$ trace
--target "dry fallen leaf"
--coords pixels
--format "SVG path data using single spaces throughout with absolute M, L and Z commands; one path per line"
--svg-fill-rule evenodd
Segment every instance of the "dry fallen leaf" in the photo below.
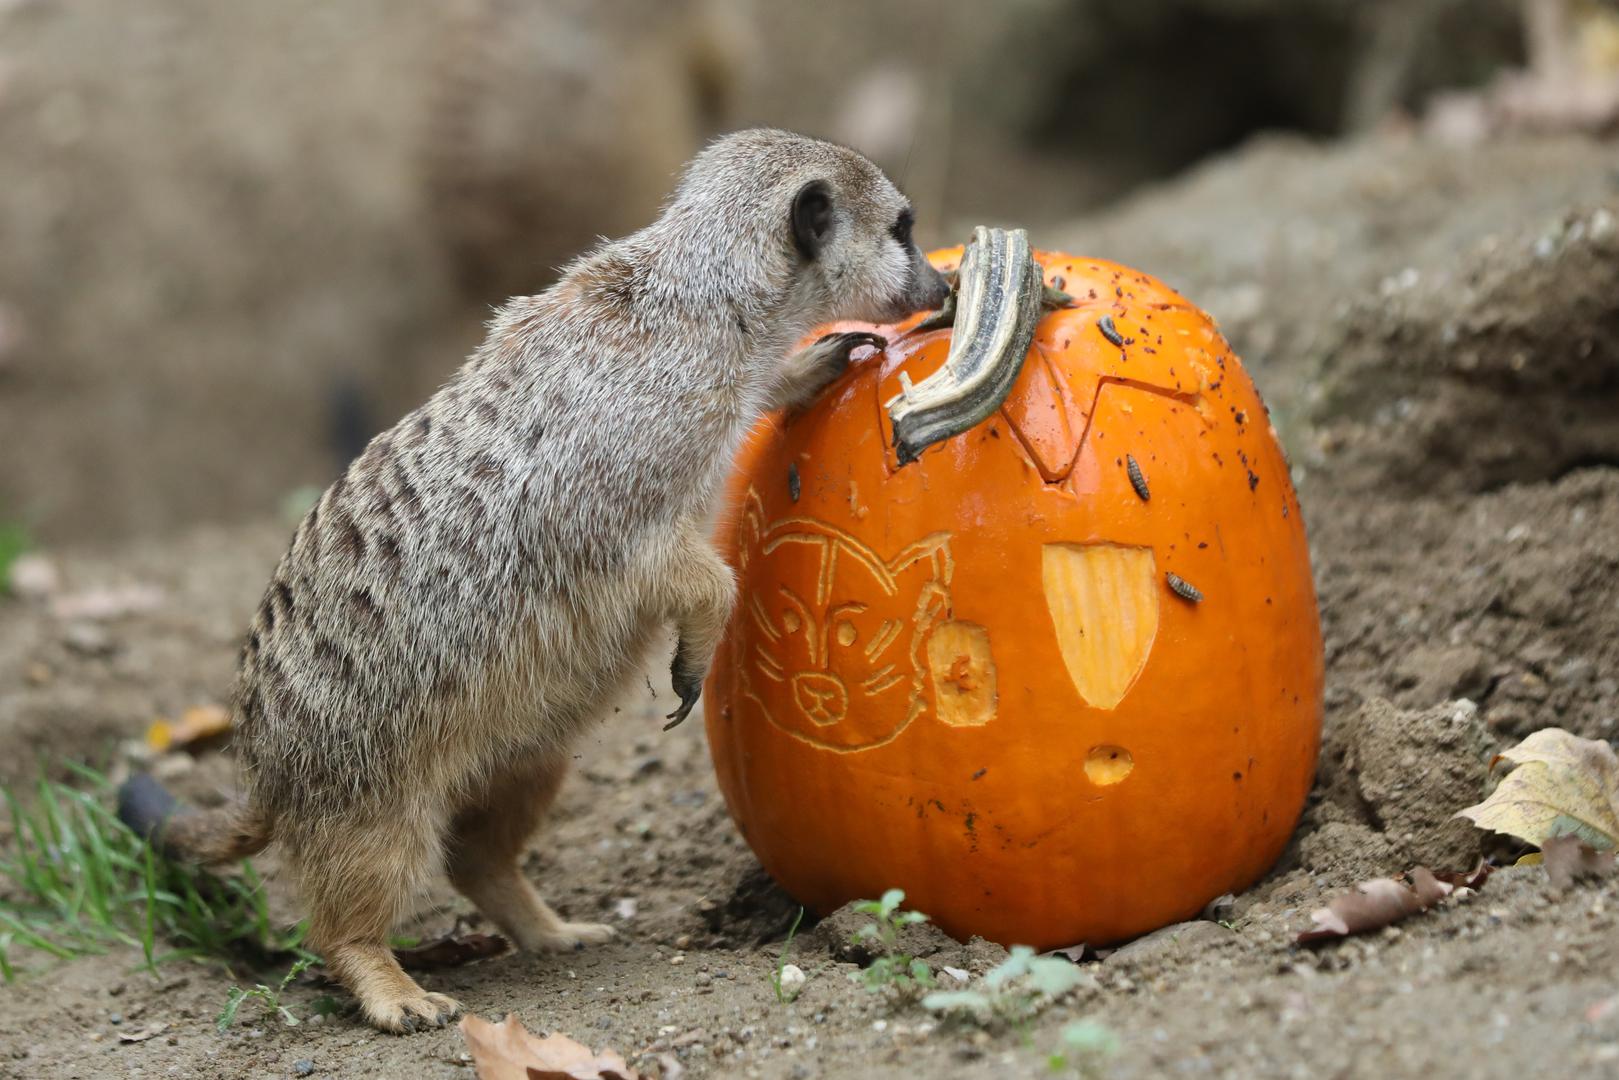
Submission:
M 555 1034 L 540 1039 L 527 1031 L 513 1014 L 498 1025 L 469 1014 L 460 1021 L 459 1028 L 469 1048 L 478 1080 L 640 1080 L 638 1073 L 630 1069 L 622 1057 L 609 1050 L 596 1055 L 590 1049 L 565 1035 Z
M 510 946 L 506 939 L 498 935 L 472 933 L 459 936 L 451 934 L 416 946 L 394 949 L 394 955 L 401 965 L 411 970 L 429 970 L 460 966 L 479 960 L 500 955 L 508 951 Z
M 1547 875 L 1556 888 L 1565 889 L 1579 879 L 1604 875 L 1612 871 L 1615 865 L 1614 851 L 1599 851 L 1572 834 L 1549 839 L 1543 847 L 1543 864 Z
M 1088 948 L 1087 944 L 1082 942 L 1071 946 L 1053 949 L 1040 955 L 1061 957 L 1075 963 L 1081 963 L 1090 955 L 1094 958 L 1094 951 L 1087 953 Z
M 189 707 L 177 721 L 171 722 L 165 719 L 155 720 L 149 727 L 146 734 L 146 742 L 152 749 L 162 752 L 184 747 L 192 743 L 223 734 L 229 730 L 231 725 L 231 714 L 226 708 L 215 705 Z
M 1338 938 L 1383 928 L 1433 906 L 1456 890 L 1456 885 L 1440 879 L 1425 867 L 1417 867 L 1411 873 L 1412 885 L 1408 886 L 1391 878 L 1375 879 L 1358 884 L 1353 891 L 1336 897 L 1325 907 L 1312 911 L 1312 926 L 1298 935 L 1297 942 L 1306 943 Z
M 1526 740 L 1498 755 L 1491 765 L 1504 761 L 1516 766 L 1484 801 L 1457 813 L 1480 827 L 1513 836 L 1543 848 L 1551 838 L 1570 834 L 1600 850 L 1619 846 L 1619 758 L 1606 742 L 1581 738 L 1559 728 L 1548 728 L 1533 733 Z
M 120 1042 L 127 1043 L 138 1043 L 147 1041 L 160 1035 L 167 1031 L 170 1025 L 165 1022 L 155 1022 L 141 1029 L 121 1031 L 118 1037 Z
M 1439 880 L 1456 887 L 1469 889 L 1476 892 L 1490 876 L 1494 868 L 1481 857 L 1472 871 L 1464 872 L 1440 872 L 1435 875 Z

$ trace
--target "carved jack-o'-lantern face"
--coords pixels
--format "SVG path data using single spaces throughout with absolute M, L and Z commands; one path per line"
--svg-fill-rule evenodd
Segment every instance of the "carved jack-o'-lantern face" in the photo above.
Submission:
M 1109 263 L 1040 254 L 1048 281 L 1077 298 L 1078 306 L 1044 316 L 1013 388 L 994 416 L 900 466 L 884 404 L 942 364 L 951 334 L 881 327 L 889 348 L 859 363 L 807 412 L 762 423 L 741 455 L 730 489 L 732 513 L 721 540 L 739 573 L 739 605 L 707 690 L 705 712 L 719 780 L 736 821 L 768 870 L 796 897 L 822 911 L 896 885 L 950 933 L 1044 946 L 1117 940 L 1193 914 L 1212 897 L 1245 887 L 1270 865 L 1287 839 L 1311 779 L 1320 726 L 1321 641 L 1303 528 L 1283 457 L 1252 385 L 1208 318 L 1157 281 Z
M 983 723 L 993 713 L 993 671 L 971 647 L 977 629 L 949 621 L 952 566 L 948 535 L 932 534 L 887 555 L 848 531 L 807 517 L 788 517 L 765 528 L 759 493 L 748 492 L 737 557 L 742 571 L 754 574 L 742 616 L 752 624 L 751 655 L 739 659 L 739 692 L 752 714 L 811 745 L 825 749 L 858 750 L 888 742 L 940 697 L 939 682 L 947 684 L 943 696 L 954 704 L 951 723 Z M 954 641 L 963 651 L 936 665 L 934 654 Z

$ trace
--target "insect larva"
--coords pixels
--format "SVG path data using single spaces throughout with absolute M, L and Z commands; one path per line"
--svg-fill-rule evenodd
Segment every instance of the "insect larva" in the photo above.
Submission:
M 1124 343 L 1123 338 L 1117 329 L 1111 315 L 1104 315 L 1097 321 L 1098 328 L 1106 339 L 1115 346 L 1122 347 Z
M 1172 572 L 1166 572 L 1166 581 L 1169 588 L 1178 596 L 1193 603 L 1200 603 L 1203 599 L 1203 593 L 1193 585 Z
M 788 489 L 791 500 L 795 503 L 799 501 L 801 490 L 801 481 L 796 463 L 790 463 L 788 471 Z
M 1144 501 L 1150 501 L 1151 495 L 1147 481 L 1139 465 L 1132 455 L 1126 454 L 1126 461 L 1127 473 L 1132 486 L 1140 498 Z

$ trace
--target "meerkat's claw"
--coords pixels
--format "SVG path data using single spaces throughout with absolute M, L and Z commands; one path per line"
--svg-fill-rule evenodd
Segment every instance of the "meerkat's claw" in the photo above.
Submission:
M 835 347 L 841 354 L 843 361 L 847 363 L 849 356 L 855 349 L 866 346 L 880 350 L 886 347 L 887 339 L 875 333 L 860 331 L 847 331 L 827 334 L 818 339 L 815 344 L 819 347 Z
M 672 712 L 666 715 L 668 723 L 664 725 L 663 730 L 667 731 L 672 729 L 684 721 L 699 699 L 701 692 L 701 680 L 694 680 L 688 687 L 681 687 L 678 675 L 675 688 L 681 699 L 679 706 Z
M 674 711 L 666 715 L 668 722 L 662 730 L 670 730 L 684 721 L 700 697 L 702 688 L 702 675 L 694 670 L 687 659 L 687 650 L 683 643 L 678 645 L 671 667 L 671 681 L 673 689 L 680 699 L 680 704 Z

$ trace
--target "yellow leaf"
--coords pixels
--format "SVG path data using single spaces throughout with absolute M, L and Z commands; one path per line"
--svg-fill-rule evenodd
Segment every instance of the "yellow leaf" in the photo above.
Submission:
M 160 718 L 153 721 L 148 728 L 145 737 L 148 746 L 157 751 L 162 752 L 168 751 L 173 743 L 173 726 L 168 720 Z
M 1484 801 L 1457 813 L 1479 827 L 1512 835 L 1540 847 L 1556 836 L 1572 835 L 1600 850 L 1619 846 L 1619 758 L 1606 742 L 1581 738 L 1556 727 L 1539 730 L 1495 758 L 1515 766 Z
M 146 742 L 153 749 L 161 752 L 179 748 L 198 741 L 222 734 L 230 729 L 231 715 L 227 709 L 214 705 L 188 707 L 176 723 L 163 719 L 155 720 L 149 727 L 146 734 Z

